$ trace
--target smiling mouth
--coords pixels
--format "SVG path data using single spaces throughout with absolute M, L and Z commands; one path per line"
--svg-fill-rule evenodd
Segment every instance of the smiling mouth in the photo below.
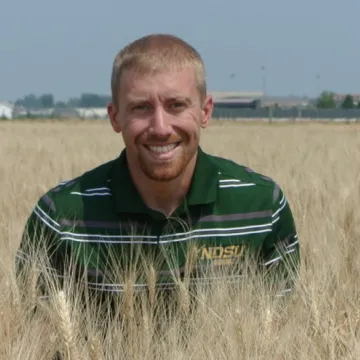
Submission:
M 145 145 L 146 148 L 152 152 L 156 154 L 164 154 L 170 152 L 176 148 L 180 143 L 181 142 L 177 142 L 175 143 L 164 145 Z

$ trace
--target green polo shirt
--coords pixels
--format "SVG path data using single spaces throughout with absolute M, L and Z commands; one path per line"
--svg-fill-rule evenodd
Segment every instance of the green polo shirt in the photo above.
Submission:
M 205 269 L 222 269 L 240 264 L 247 254 L 254 255 L 259 268 L 278 274 L 287 273 L 288 259 L 296 269 L 299 264 L 299 243 L 293 218 L 289 204 L 281 188 L 271 179 L 233 161 L 208 154 L 199 147 L 195 172 L 186 199 L 169 219 L 161 213 L 148 208 L 143 201 L 132 181 L 127 165 L 125 148 L 117 158 L 88 171 L 74 179 L 62 183 L 46 192 L 38 201 L 28 219 L 18 254 L 19 260 L 26 260 L 32 245 L 46 245 L 53 269 L 62 278 L 66 272 L 66 262 L 70 257 L 75 263 L 77 268 L 86 273 L 89 288 L 104 292 L 115 292 L 123 290 L 124 274 L 132 266 L 135 270 L 135 288 L 147 288 L 146 264 L 152 264 L 155 270 L 157 287 L 172 287 L 176 276 L 182 276 L 185 270 L 189 272 L 193 281 L 206 281 L 208 277 L 203 276 Z M 230 276 L 241 276 L 240 271 Z

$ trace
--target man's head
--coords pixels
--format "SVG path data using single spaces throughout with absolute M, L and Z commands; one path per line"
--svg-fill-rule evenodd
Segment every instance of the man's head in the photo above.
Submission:
M 156 34 L 141 38 L 128 45 L 119 52 L 114 61 L 111 81 L 112 93 L 112 103 L 107 107 L 112 126 L 115 131 L 122 134 L 127 150 L 127 156 L 130 169 L 140 176 L 144 175 L 148 178 L 159 181 L 169 181 L 181 175 L 190 167 L 194 165 L 200 138 L 200 129 L 206 127 L 211 116 L 213 105 L 211 97 L 206 95 L 206 84 L 204 64 L 198 52 L 191 46 L 184 41 L 172 35 Z

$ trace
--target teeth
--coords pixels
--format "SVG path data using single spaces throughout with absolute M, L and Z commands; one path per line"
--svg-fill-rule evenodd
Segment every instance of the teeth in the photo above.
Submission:
M 151 146 L 149 145 L 148 147 L 152 152 L 160 154 L 162 153 L 166 153 L 174 149 L 177 145 L 175 142 L 174 144 L 172 144 L 164 146 Z

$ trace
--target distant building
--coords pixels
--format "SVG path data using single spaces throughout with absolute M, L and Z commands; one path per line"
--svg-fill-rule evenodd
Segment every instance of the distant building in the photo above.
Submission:
M 215 108 L 222 109 L 249 109 L 265 107 L 295 108 L 304 108 L 309 106 L 310 100 L 307 96 L 295 96 L 291 95 L 285 96 L 274 96 L 266 95 L 262 92 L 210 92 L 213 98 Z
M 72 118 L 74 119 L 79 117 L 79 114 L 76 109 L 68 108 L 56 108 L 52 110 L 51 117 L 60 118 Z
M 268 96 L 261 99 L 262 107 L 275 107 L 284 109 L 297 108 L 306 108 L 310 106 L 311 104 L 311 99 L 307 97 L 303 96 L 294 96 L 288 95 L 290 96 Z
M 215 109 L 252 109 L 261 107 L 261 100 L 260 100 L 263 96 L 263 92 L 210 92 L 213 98 L 214 104 Z
M 226 99 L 218 100 L 214 101 L 214 107 L 218 109 L 253 109 L 260 108 L 261 106 L 261 102 L 259 99 L 255 99 L 249 98 L 248 99 L 244 98 L 245 99 Z
M 106 119 L 108 115 L 106 106 L 101 108 L 76 108 L 76 110 L 80 117 L 84 118 L 95 119 Z
M 6 102 L 0 102 L 0 118 L 12 119 L 13 118 L 14 110 L 14 106 L 12 103 Z

